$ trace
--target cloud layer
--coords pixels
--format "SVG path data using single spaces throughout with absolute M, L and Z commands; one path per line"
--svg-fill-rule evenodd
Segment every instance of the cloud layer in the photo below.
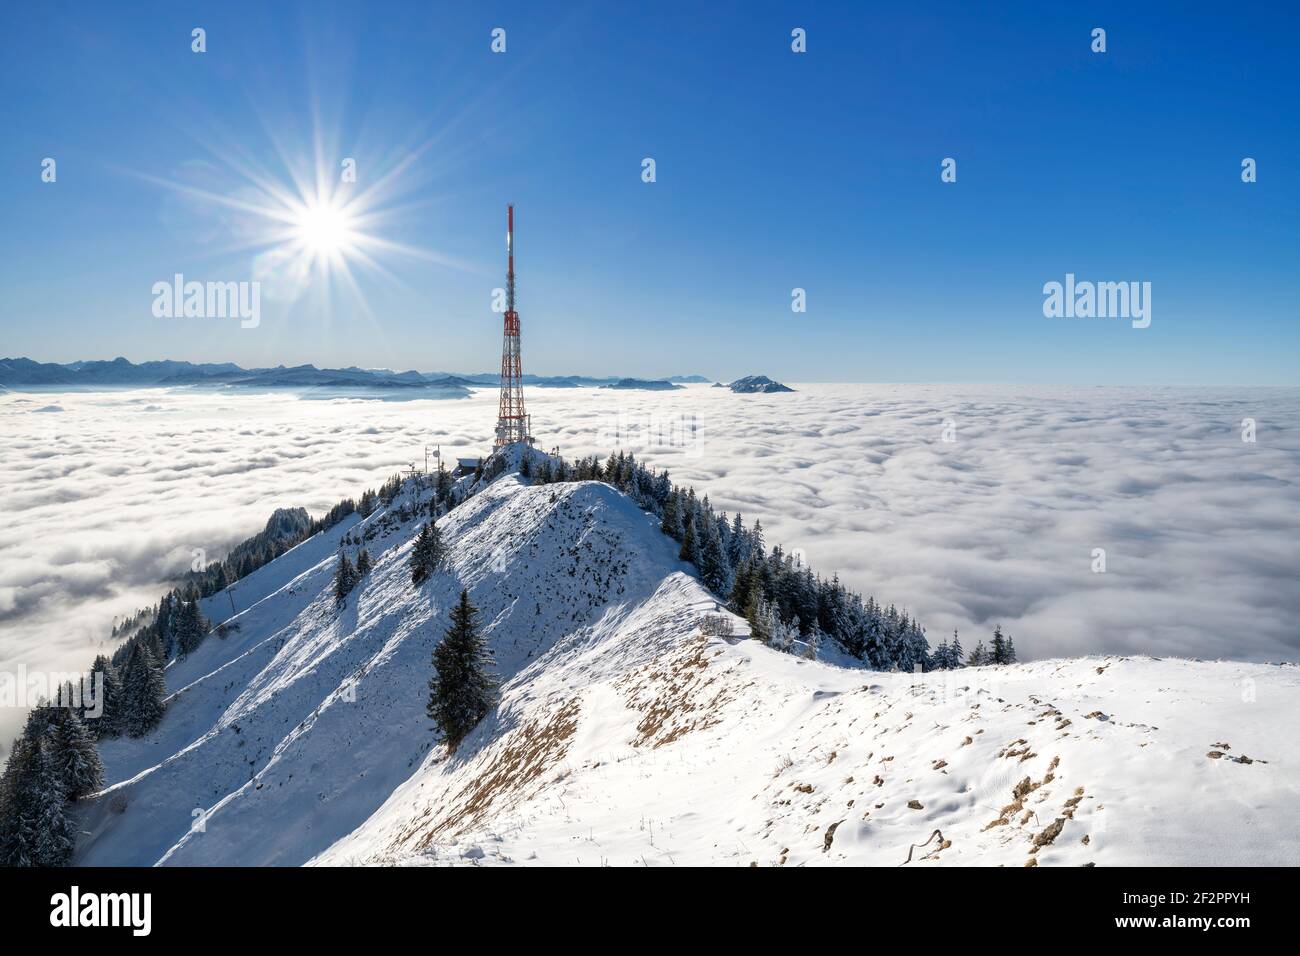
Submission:
M 930 386 L 803 385 L 795 395 L 739 395 L 701 385 L 666 393 L 532 388 L 526 391 L 539 444 L 570 457 L 623 446 L 710 497 L 715 506 L 762 520 L 769 541 L 804 550 L 815 569 L 918 614 L 935 643 L 957 627 L 967 647 L 1001 623 L 1031 657 L 1111 652 L 1269 660 L 1300 659 L 1300 391 Z M 450 457 L 487 452 L 497 400 L 489 389 L 458 401 L 313 400 L 292 395 L 147 390 L 114 393 L 0 394 L 0 647 L 0 672 L 82 669 L 105 644 L 113 618 L 153 602 L 200 549 L 211 559 L 261 527 L 275 507 L 302 505 L 315 514 L 423 458 L 427 443 Z M 0 709 L 0 738 L 7 747 L 21 715 Z M 1257 441 L 1242 442 L 1242 419 L 1257 421 Z M 1105 549 L 1106 571 L 1096 574 L 1094 549 Z

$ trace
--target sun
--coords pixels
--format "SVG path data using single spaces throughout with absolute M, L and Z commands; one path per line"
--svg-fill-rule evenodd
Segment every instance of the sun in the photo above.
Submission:
M 318 257 L 332 259 L 345 256 L 354 250 L 356 233 L 354 220 L 340 203 L 329 200 L 316 200 L 302 206 L 297 213 L 294 228 L 295 238 L 309 251 Z
M 320 120 L 300 142 L 274 140 L 261 146 L 269 161 L 251 150 L 186 164 L 177 179 L 138 174 L 170 192 L 168 214 L 176 221 L 196 224 L 186 235 L 199 234 L 211 255 L 249 256 L 247 267 L 264 300 L 282 303 L 286 309 L 305 299 L 327 319 L 337 308 L 377 321 L 366 300 L 366 292 L 378 283 L 394 289 L 405 286 L 394 265 L 413 261 L 462 272 L 473 270 L 459 258 L 399 240 L 392 232 L 408 228 L 434 199 L 417 195 L 428 186 L 428 173 L 418 171 L 417 162 L 435 140 L 387 156 L 368 148 L 353 149 L 363 161 L 343 160 L 335 125 Z

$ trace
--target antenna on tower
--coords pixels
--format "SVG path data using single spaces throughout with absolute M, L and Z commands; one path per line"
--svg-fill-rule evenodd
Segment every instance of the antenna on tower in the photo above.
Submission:
M 508 258 L 506 309 L 505 313 L 498 424 L 496 428 L 495 448 L 519 442 L 534 443 L 530 433 L 530 421 L 525 409 L 522 391 L 522 371 L 520 345 L 520 321 L 515 306 L 515 277 L 513 263 L 513 204 L 509 204 L 508 210 L 507 254 Z

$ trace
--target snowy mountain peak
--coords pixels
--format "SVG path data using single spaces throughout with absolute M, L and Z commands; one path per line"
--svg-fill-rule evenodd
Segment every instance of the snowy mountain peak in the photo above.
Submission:
M 204 612 L 227 626 L 166 672 L 172 699 L 162 724 L 144 739 L 105 741 L 101 748 L 111 784 L 89 810 L 78 858 L 83 863 L 302 863 L 362 823 L 434 748 L 434 735 L 424 711 L 432 650 L 446 626 L 445 611 L 464 587 L 479 610 L 503 685 L 528 684 L 521 674 L 606 639 L 628 616 L 659 623 L 665 639 L 690 631 L 694 617 L 680 602 L 701 605 L 710 601 L 652 520 L 618 491 L 594 481 L 532 488 L 506 473 L 438 522 L 448 549 L 444 568 L 421 587 L 412 586 L 408 566 L 413 536 L 422 523 L 420 480 L 408 481 L 389 506 L 363 518 L 356 514 L 300 545 L 205 603 Z M 365 541 L 375 563 L 371 573 L 338 608 L 331 589 L 337 554 L 344 536 Z M 510 723 L 509 707 L 488 724 Z M 643 641 L 638 655 L 652 654 L 653 643 Z
M 1300 681 L 1296 667 L 1124 658 L 1091 658 L 918 674 L 867 672 L 798 658 L 747 639 L 746 623 L 730 615 L 733 636 L 704 636 L 701 616 L 720 611 L 655 520 L 608 484 L 586 481 L 531 486 L 515 472 L 522 449 L 507 449 L 472 482 L 478 492 L 438 520 L 447 551 L 442 568 L 416 587 L 409 568 L 415 535 L 426 519 L 429 478 L 412 477 L 376 512 L 350 515 L 203 603 L 205 614 L 227 626 L 166 671 L 171 701 L 162 723 L 145 738 L 102 743 L 109 787 L 85 803 L 76 862 L 87 864 L 575 863 L 950 864 L 1298 863 L 1300 840 L 1266 824 L 1300 808 L 1300 745 L 1274 732 L 1287 722 Z M 449 754 L 425 713 L 432 654 L 462 587 L 478 608 L 501 688 L 498 706 Z M 331 587 L 338 553 L 361 542 L 373 558 L 373 569 L 339 605 Z

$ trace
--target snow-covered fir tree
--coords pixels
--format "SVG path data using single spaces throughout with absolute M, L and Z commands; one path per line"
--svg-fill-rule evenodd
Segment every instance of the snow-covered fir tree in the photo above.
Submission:
M 747 610 L 746 617 L 749 624 L 751 637 L 772 646 L 784 635 L 779 631 L 780 622 L 774 605 L 759 593 L 754 592 Z
M 769 646 L 784 653 L 792 650 L 796 639 L 800 633 L 800 623 L 797 615 L 789 622 L 783 621 L 772 607 L 773 617 L 769 627 Z
M 951 651 L 949 646 L 945 640 L 933 650 L 927 670 L 934 670 L 947 669 L 949 666 Z
M 0 777 L 0 866 L 34 866 L 36 854 L 36 821 L 34 793 L 39 773 L 39 746 L 24 733 L 14 743 L 4 770 Z
M 435 476 L 435 483 L 434 487 L 435 495 L 438 501 L 445 501 L 450 494 L 453 486 L 453 482 L 450 473 L 439 460 L 438 469 Z
M 806 647 L 802 657 L 811 660 L 817 660 L 824 637 L 823 633 L 819 627 L 815 626 L 810 631 L 806 640 Z
M 442 732 L 449 748 L 454 751 L 461 741 L 491 709 L 495 702 L 496 682 L 492 672 L 490 655 L 477 620 L 478 610 L 470 603 L 467 591 L 462 589 L 459 601 L 451 612 L 451 623 L 433 653 L 434 675 L 429 682 L 430 696 L 426 711 Z
M 65 865 L 70 860 L 75 841 L 76 830 L 68 811 L 69 794 L 60 768 L 53 728 L 47 728 L 40 738 L 37 750 L 35 784 L 28 794 L 30 804 L 27 812 L 31 815 L 35 836 L 32 864 L 47 867 Z
M 96 748 L 94 737 L 72 708 L 66 707 L 51 707 L 50 728 L 54 748 L 53 757 L 65 786 L 68 799 L 79 799 L 99 789 L 103 783 L 103 765 Z
M 410 563 L 413 584 L 419 586 L 437 569 L 442 560 L 443 548 L 440 531 L 435 521 L 431 520 L 423 525 L 413 547 Z
M 161 719 L 165 711 L 166 688 L 161 663 L 157 661 L 143 642 L 133 641 L 122 672 L 122 701 L 123 731 L 132 737 L 140 737 L 152 730 Z
M 662 505 L 661 521 L 660 528 L 663 533 L 676 540 L 681 540 L 683 532 L 678 504 L 678 497 L 675 491 L 668 494 Z
M 337 603 L 342 604 L 355 586 L 358 579 L 357 571 L 345 552 L 340 549 L 334 577 L 334 595 Z
M 340 550 L 338 554 L 338 561 L 334 563 L 334 601 L 340 604 L 347 600 L 347 596 L 352 593 L 352 588 L 356 588 L 356 568 L 347 556 L 347 551 Z
M 703 529 L 699 568 L 703 583 L 716 594 L 724 595 L 729 592 L 731 584 L 728 564 L 717 522 L 708 521 Z
M 684 519 L 684 531 L 678 556 L 680 560 L 693 564 L 698 562 L 699 556 L 693 511 L 687 509 Z
M 200 644 L 210 629 L 210 624 L 201 613 L 196 595 L 194 599 L 182 601 L 172 615 L 175 646 L 178 653 L 184 656 L 192 653 Z
M 999 665 L 1003 665 L 1008 663 L 1007 647 L 1006 640 L 1002 633 L 1000 624 L 995 626 L 995 630 L 991 643 L 989 654 L 989 663 Z
M 161 659 L 169 659 L 173 653 L 175 646 L 175 637 L 172 619 L 176 598 L 174 593 L 163 597 L 159 604 L 153 625 L 145 631 L 146 635 L 154 641 L 156 648 L 156 655 Z
M 103 769 L 91 736 L 72 708 L 43 702 L 30 712 L 22 733 L 14 745 L 0 783 L 0 866 L 60 866 L 68 863 L 75 839 L 75 829 L 66 804 L 102 787 Z
M 956 629 L 951 642 L 942 642 L 932 653 L 928 669 L 954 669 L 963 667 L 966 663 Z
M 739 569 L 747 562 L 751 551 L 750 540 L 745 528 L 741 514 L 738 510 L 732 520 L 727 538 L 726 547 L 728 561 L 732 569 Z
M 103 655 L 98 655 L 92 664 L 82 689 L 82 717 L 87 727 L 98 740 L 118 736 L 124 731 L 123 722 L 124 715 L 122 685 L 118 669 Z

